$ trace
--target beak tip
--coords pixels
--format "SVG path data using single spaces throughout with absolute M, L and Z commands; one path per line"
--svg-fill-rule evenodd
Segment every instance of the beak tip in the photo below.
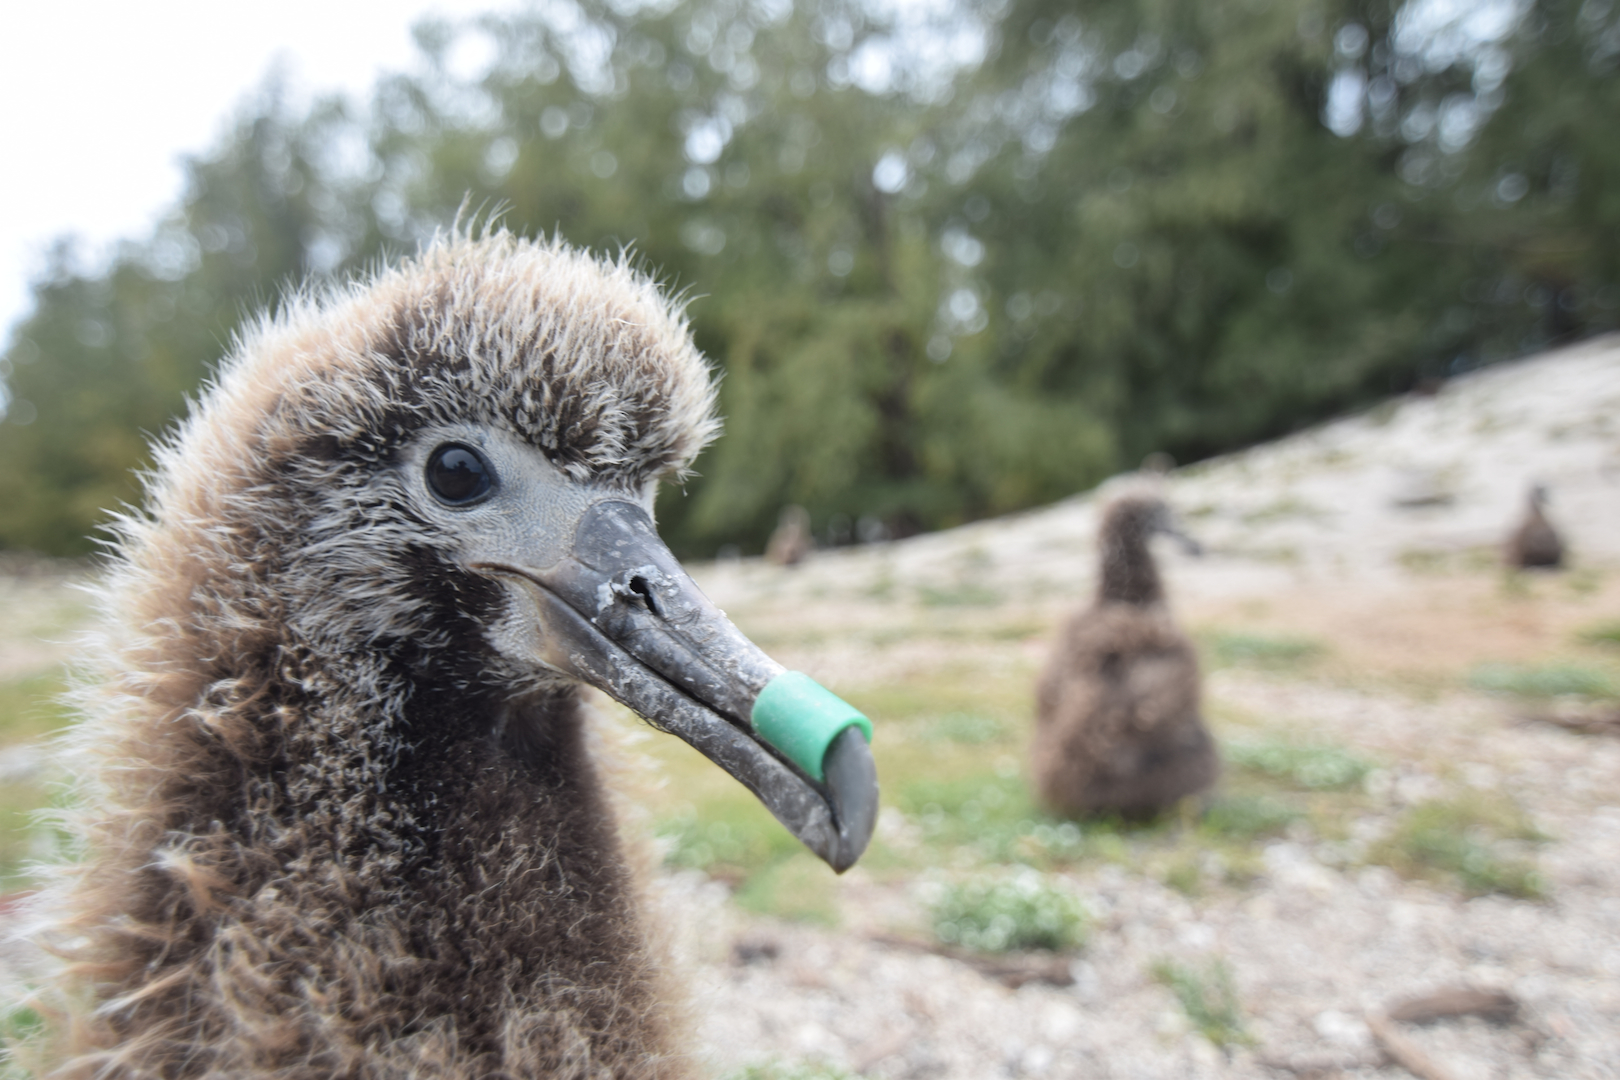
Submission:
M 840 875 L 853 866 L 864 853 L 874 832 L 879 808 L 879 790 L 874 759 L 861 729 L 849 726 L 834 740 L 825 757 L 825 774 L 838 829 L 827 851 L 816 852 Z

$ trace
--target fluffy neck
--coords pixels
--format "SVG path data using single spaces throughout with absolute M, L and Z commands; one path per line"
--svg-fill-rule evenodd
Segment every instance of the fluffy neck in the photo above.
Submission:
M 1164 596 L 1160 575 L 1148 546 L 1149 531 L 1138 521 L 1130 517 L 1113 517 L 1104 521 L 1100 541 L 1100 562 L 1097 598 L 1099 603 L 1121 603 L 1144 606 L 1163 602 Z
M 311 664 L 290 643 L 262 639 L 271 649 L 236 654 L 242 675 L 190 681 L 198 692 L 187 706 L 131 694 L 118 741 L 111 745 L 110 802 L 91 838 L 96 855 L 65 904 L 79 975 L 99 1005 L 63 1074 L 309 1078 L 369 1075 L 428 1077 L 596 1075 L 667 1077 L 684 1075 L 659 990 L 660 970 L 634 911 L 633 887 L 585 741 L 577 693 L 563 688 L 508 702 L 478 691 L 427 692 L 378 663 L 337 669 Z M 173 690 L 173 671 L 146 686 Z

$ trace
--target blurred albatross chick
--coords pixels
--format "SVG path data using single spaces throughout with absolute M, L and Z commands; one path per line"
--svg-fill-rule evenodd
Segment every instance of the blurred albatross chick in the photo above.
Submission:
M 1198 546 L 1177 530 L 1167 505 L 1155 495 L 1131 494 L 1116 499 L 1103 510 L 1100 528 L 1100 572 L 1096 601 L 1073 616 L 1063 630 L 1037 686 L 1037 726 L 1031 749 L 1032 770 L 1040 800 L 1054 812 L 1067 815 L 1115 813 L 1133 817 L 1150 815 L 1211 786 L 1220 771 L 1215 746 L 1200 717 L 1200 680 L 1193 646 L 1171 618 L 1148 540 L 1157 533 L 1171 534 L 1193 551 Z
M 160 444 L 143 511 L 122 520 L 103 604 L 108 630 L 79 741 L 94 776 L 84 827 L 86 862 L 35 907 L 46 945 L 64 959 L 61 1034 L 39 1072 L 64 1077 L 400 1078 L 685 1077 L 693 1073 L 668 972 L 638 910 L 637 889 L 583 730 L 582 684 L 592 684 L 692 744 L 750 788 L 793 833 L 838 871 L 852 864 L 870 836 L 878 789 L 860 730 L 830 724 L 814 778 L 752 727 L 751 705 L 782 671 L 704 598 L 657 537 L 650 514 L 659 477 L 680 474 L 715 432 L 712 379 L 679 311 L 629 265 L 495 232 L 476 239 L 452 235 L 367 283 L 294 299 L 248 332 L 181 427 Z
M 1539 483 L 1531 485 L 1523 518 L 1504 544 L 1504 560 L 1508 567 L 1515 569 L 1544 568 L 1558 568 L 1563 564 L 1564 546 L 1561 536 L 1548 519 L 1544 509 L 1548 501 L 1547 487 Z
M 811 530 L 811 519 L 807 510 L 797 504 L 789 504 L 781 509 L 778 525 L 769 538 L 766 550 L 767 561 L 780 566 L 792 566 L 801 562 L 813 551 L 814 539 Z

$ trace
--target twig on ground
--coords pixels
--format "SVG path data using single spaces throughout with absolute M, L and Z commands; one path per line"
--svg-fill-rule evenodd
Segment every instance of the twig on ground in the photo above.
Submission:
M 1368 1027 L 1379 1045 L 1390 1060 L 1422 1080 L 1454 1080 L 1453 1074 L 1434 1061 L 1411 1039 L 1399 1031 L 1389 1017 L 1376 1013 L 1368 1013 L 1365 1018 Z
M 1388 1008 L 1385 1015 L 1392 1021 L 1422 1024 L 1441 1019 L 1464 1016 L 1479 1016 L 1493 1023 L 1505 1024 L 1517 1019 L 1520 1004 L 1511 994 L 1500 990 L 1488 990 L 1469 987 L 1447 987 L 1429 994 L 1406 999 Z
M 901 1030 L 873 1038 L 854 1050 L 851 1056 L 851 1070 L 859 1076 L 885 1059 L 898 1053 L 906 1047 L 916 1035 L 913 1030 Z
M 1030 982 L 1042 982 L 1057 986 L 1069 986 L 1074 982 L 1069 958 L 1063 955 L 1011 954 L 1000 956 L 984 954 L 896 934 L 874 934 L 869 940 L 882 945 L 939 955 L 970 966 L 987 977 L 995 979 L 1014 990 Z
M 1555 707 L 1522 714 L 1519 720 L 1524 723 L 1542 723 L 1554 725 L 1580 734 L 1620 736 L 1620 706 L 1609 704 L 1561 703 Z

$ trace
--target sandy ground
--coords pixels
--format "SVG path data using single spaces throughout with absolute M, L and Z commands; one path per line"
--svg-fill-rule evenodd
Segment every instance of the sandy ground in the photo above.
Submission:
M 1537 853 L 1548 899 L 1469 898 L 1362 863 L 1357 849 L 1297 831 L 1264 845 L 1256 879 L 1192 899 L 1127 866 L 1087 863 L 1062 879 L 1092 910 L 1096 924 L 1064 987 L 1033 983 L 1014 990 L 952 959 L 881 943 L 880 934 L 917 931 L 923 919 L 918 881 L 881 881 L 857 868 L 843 879 L 836 930 L 784 923 L 742 913 L 725 884 L 691 872 L 661 876 L 654 897 L 692 974 L 700 1053 L 720 1073 L 767 1060 L 818 1061 L 859 1074 L 893 1078 L 1403 1076 L 1376 1046 L 1365 1019 L 1398 998 L 1456 984 L 1506 989 L 1523 1004 L 1519 1022 L 1497 1026 L 1472 1018 L 1403 1029 L 1452 1077 L 1620 1077 L 1620 742 L 1521 721 L 1500 701 L 1465 689 L 1464 673 L 1480 661 L 1544 661 L 1567 652 L 1575 629 L 1620 615 L 1620 340 L 1610 339 L 1450 382 L 1435 397 L 1413 398 L 1169 476 L 1163 491 L 1209 550 L 1202 558 L 1162 552 L 1177 615 L 1188 625 L 1302 634 L 1331 643 L 1331 656 L 1304 672 L 1220 669 L 1205 684 L 1210 710 L 1353 747 L 1384 761 L 1363 828 L 1371 837 L 1410 803 L 1462 789 L 1510 793 L 1552 839 Z M 847 692 L 905 679 L 1026 676 L 1038 669 L 1054 627 L 1091 590 L 1095 509 L 1126 477 L 1093 496 L 905 542 L 825 553 L 787 571 L 753 559 L 694 568 L 706 591 L 782 661 Z M 1229 964 L 1251 1042 L 1222 1051 L 1196 1032 L 1152 968 L 1166 958 L 1195 966 L 1217 957 Z M 1530 482 L 1550 485 L 1553 515 L 1574 551 L 1574 567 L 1560 575 L 1510 580 L 1494 568 L 1494 549 L 1520 512 Z M 60 661 L 67 635 L 22 630 L 0 657 L 7 678 Z M 55 626 L 50 587 L 8 576 L 0 593 L 11 623 Z M 900 837 L 912 824 L 890 807 L 879 828 Z M 45 768 L 32 749 L 12 748 L 18 769 Z
M 1612 1077 L 1620 1074 L 1620 807 L 1614 806 L 1620 747 L 1557 731 L 1508 726 L 1491 706 L 1463 698 L 1416 706 L 1373 694 L 1275 685 L 1247 674 L 1212 684 L 1210 694 L 1242 701 L 1351 745 L 1379 745 L 1394 760 L 1408 760 L 1389 789 L 1389 810 L 1438 790 L 1432 742 L 1439 740 L 1452 760 L 1469 763 L 1479 784 L 1510 789 L 1555 839 L 1539 857 L 1550 899 L 1540 904 L 1491 896 L 1475 899 L 1401 880 L 1379 866 L 1358 866 L 1334 845 L 1286 838 L 1264 847 L 1264 876 L 1246 887 L 1192 900 L 1147 877 L 1109 864 L 1065 876 L 1099 919 L 1090 942 L 1073 963 L 1074 986 L 1007 988 L 960 963 L 877 944 L 876 933 L 922 923 L 915 887 L 876 885 L 856 875 L 842 896 L 846 924 L 836 933 L 746 918 L 725 902 L 725 887 L 694 876 L 666 883 L 700 972 L 707 1053 L 724 1066 L 778 1056 L 819 1058 L 879 1077 L 1136 1077 L 1405 1074 L 1383 1064 L 1363 1018 L 1398 999 L 1457 984 L 1506 989 L 1524 1006 L 1521 1023 L 1501 1028 L 1471 1020 L 1411 1029 L 1410 1035 L 1457 1077 Z M 1229 964 L 1254 1045 L 1225 1055 L 1192 1031 L 1175 1000 L 1151 973 L 1165 958 L 1195 967 L 1219 956 Z M 753 943 L 756 958 L 742 963 L 727 942 Z M 761 939 L 776 944 L 775 959 L 757 959 Z

